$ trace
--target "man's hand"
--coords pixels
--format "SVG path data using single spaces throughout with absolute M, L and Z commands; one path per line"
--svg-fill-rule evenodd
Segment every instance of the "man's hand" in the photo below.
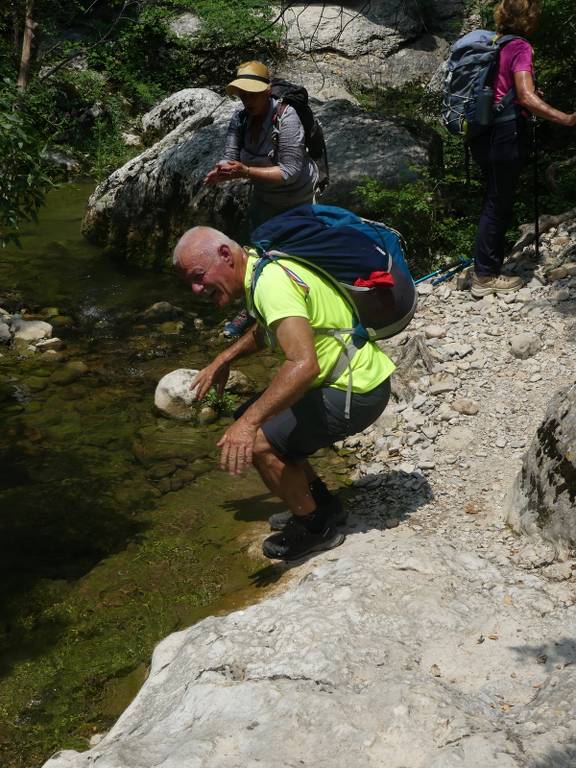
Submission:
M 195 400 L 202 400 L 210 389 L 215 385 L 218 396 L 222 396 L 226 384 L 230 374 L 230 363 L 219 361 L 217 357 L 213 362 L 200 371 L 198 373 L 191 386 L 192 389 L 196 389 Z
M 225 432 L 223 436 L 217 444 L 221 451 L 220 465 L 222 469 L 232 475 L 238 475 L 252 463 L 253 448 L 257 432 L 257 427 L 240 418 Z

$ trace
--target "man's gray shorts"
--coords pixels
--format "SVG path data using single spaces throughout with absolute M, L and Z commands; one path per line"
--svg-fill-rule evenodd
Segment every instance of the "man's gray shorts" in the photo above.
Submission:
M 368 393 L 360 394 L 353 393 L 351 398 L 350 419 L 345 418 L 345 410 L 346 392 L 332 387 L 322 387 L 310 390 L 290 408 L 283 411 L 265 422 L 261 428 L 272 447 L 282 456 L 292 459 L 300 459 L 310 456 L 318 450 L 363 430 L 375 421 L 384 410 L 390 397 L 390 380 L 389 378 Z M 239 408 L 235 415 L 237 419 L 259 395 Z

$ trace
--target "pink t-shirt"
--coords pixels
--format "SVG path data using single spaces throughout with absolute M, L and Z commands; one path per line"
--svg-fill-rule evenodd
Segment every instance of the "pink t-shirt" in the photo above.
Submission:
M 499 68 L 494 87 L 494 102 L 498 103 L 514 85 L 514 72 L 529 71 L 534 77 L 533 64 L 533 50 L 531 45 L 526 41 L 522 39 L 517 39 L 505 44 L 500 53 Z M 516 99 L 513 100 L 517 103 Z

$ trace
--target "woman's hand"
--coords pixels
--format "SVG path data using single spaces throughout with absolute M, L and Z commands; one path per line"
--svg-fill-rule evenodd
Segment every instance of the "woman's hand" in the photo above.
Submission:
M 249 167 L 239 161 L 221 161 L 214 166 L 203 179 L 203 184 L 207 186 L 212 186 L 223 182 L 241 178 L 249 178 L 250 172 Z
M 215 385 L 218 396 L 222 396 L 226 384 L 230 374 L 230 363 L 219 361 L 217 357 L 215 360 L 203 369 L 199 371 L 196 377 L 192 383 L 191 389 L 196 389 L 195 400 L 202 400 L 210 389 Z
M 220 164 L 220 173 L 225 180 L 229 180 L 241 178 L 249 178 L 249 167 L 241 162 L 230 160 L 231 161 L 226 161 Z

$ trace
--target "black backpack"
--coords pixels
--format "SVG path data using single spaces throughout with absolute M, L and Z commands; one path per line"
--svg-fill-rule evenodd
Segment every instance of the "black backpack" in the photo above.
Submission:
M 271 83 L 271 94 L 279 103 L 273 118 L 274 134 L 273 140 L 275 147 L 275 160 L 277 160 L 278 137 L 280 129 L 281 119 L 287 105 L 294 108 L 302 124 L 305 135 L 305 144 L 311 158 L 317 162 L 319 173 L 318 189 L 322 192 L 329 184 L 329 172 L 327 150 L 322 126 L 314 114 L 309 104 L 309 98 L 307 90 L 303 87 L 279 78 L 272 78 Z M 243 136 L 247 120 L 245 109 L 240 114 L 241 138 L 241 144 L 243 144 Z

